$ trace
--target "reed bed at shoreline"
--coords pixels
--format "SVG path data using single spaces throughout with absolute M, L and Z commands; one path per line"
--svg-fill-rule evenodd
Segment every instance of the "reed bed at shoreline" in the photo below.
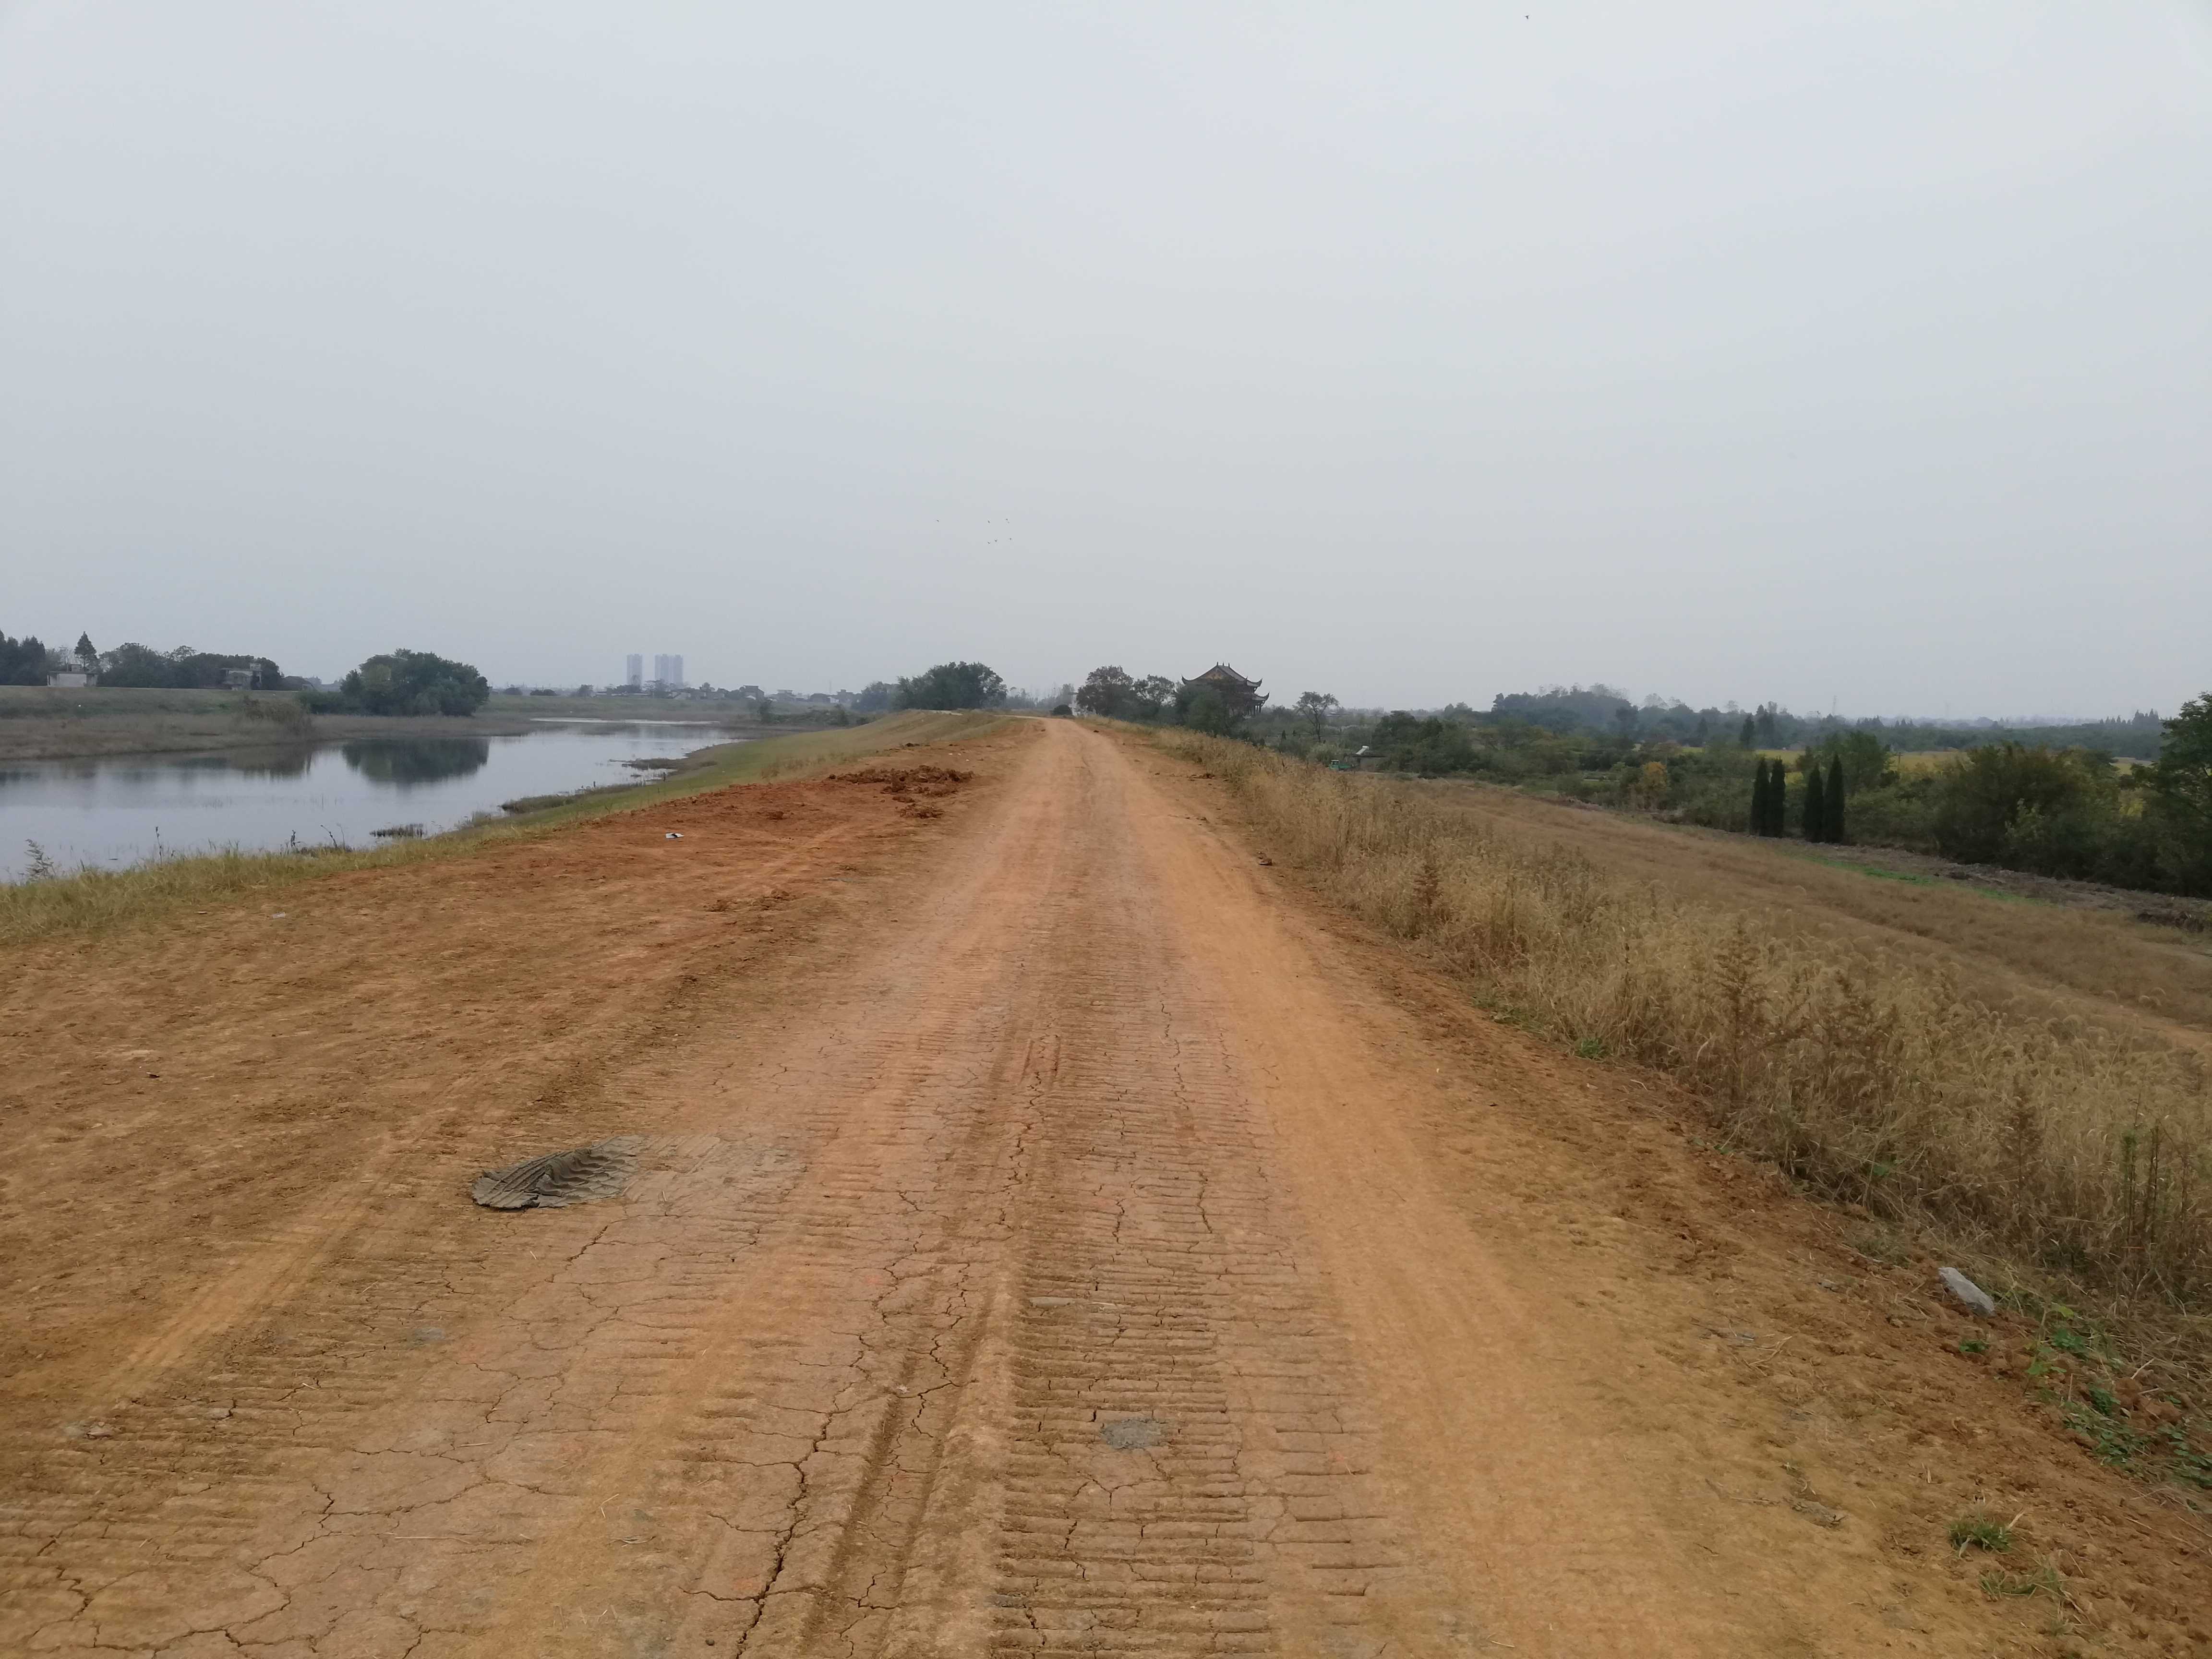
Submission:
M 1672 1075 L 1700 1099 L 1728 1145 L 1770 1159 L 1818 1191 L 1894 1218 L 1925 1218 L 2026 1269 L 2190 1313 L 2212 1312 L 2212 1087 L 2201 1059 L 2079 1018 L 2045 1018 L 1975 998 L 1938 965 L 1864 944 L 1820 947 L 1762 924 L 1754 910 L 1694 902 L 1613 872 L 1585 854 L 1498 831 L 1463 803 L 1445 805 L 1382 776 L 1335 774 L 1244 744 L 1176 732 L 1159 740 L 1224 781 L 1249 810 L 1276 860 L 1300 866 L 1348 909 L 1450 967 L 1486 1006 L 1593 1057 L 1615 1057 Z

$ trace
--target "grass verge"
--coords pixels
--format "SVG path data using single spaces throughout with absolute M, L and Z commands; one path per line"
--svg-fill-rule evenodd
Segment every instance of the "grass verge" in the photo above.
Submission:
M 810 731 L 759 741 L 715 745 L 694 754 L 684 769 L 664 777 L 517 804 L 526 809 L 501 820 L 484 819 L 445 836 L 396 839 L 376 848 L 307 846 L 268 853 L 239 851 L 168 857 L 120 871 L 90 870 L 0 885 L 0 948 L 89 933 L 179 908 L 264 893 L 337 872 L 392 866 L 450 856 L 595 817 L 725 787 L 799 775 L 882 750 L 969 736 L 996 722 L 994 715 L 912 713 L 848 728 Z
M 1448 963 L 1499 1017 L 1540 1031 L 1585 1055 L 1616 1057 L 1672 1073 L 1705 1102 L 1729 1147 L 1771 1158 L 1814 1189 L 1893 1218 L 1928 1220 L 2018 1268 L 2024 1286 L 2043 1274 L 2189 1316 L 2212 1313 L 2212 1093 L 2201 1058 L 2073 1019 L 2041 1018 L 1972 997 L 1940 965 L 1863 943 L 1811 939 L 1616 875 L 1580 854 L 1495 832 L 1477 814 L 1376 776 L 1334 774 L 1243 744 L 1172 732 L 1159 740 L 1224 781 L 1249 808 L 1276 860 L 1297 862 L 1351 910 Z

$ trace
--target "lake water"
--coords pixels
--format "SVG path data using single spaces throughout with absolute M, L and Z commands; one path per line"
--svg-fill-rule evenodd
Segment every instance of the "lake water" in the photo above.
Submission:
M 674 757 L 726 738 L 720 727 L 692 723 L 560 721 L 526 735 L 374 738 L 241 752 L 0 763 L 0 880 L 21 880 L 31 869 L 33 842 L 59 869 L 124 866 L 160 855 L 236 847 L 252 851 L 336 841 L 359 848 L 378 844 L 373 830 L 418 823 L 427 834 L 451 829 L 510 799 L 639 779 L 628 760 Z

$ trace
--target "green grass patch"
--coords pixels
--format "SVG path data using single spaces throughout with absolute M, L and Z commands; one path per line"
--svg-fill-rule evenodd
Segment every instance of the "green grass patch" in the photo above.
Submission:
M 1818 860 L 1832 867 L 1855 870 L 1859 873 L 1871 878 L 1923 886 L 1935 886 L 1939 884 L 1936 878 L 1923 874 L 1887 870 L 1834 860 Z
M 1948 1540 L 1954 1550 L 1961 1553 L 1971 1548 L 1993 1553 L 2008 1553 L 2013 1546 L 2013 1535 L 2008 1527 L 1997 1522 L 1983 1510 L 1975 1509 L 1954 1520 L 1948 1530 Z

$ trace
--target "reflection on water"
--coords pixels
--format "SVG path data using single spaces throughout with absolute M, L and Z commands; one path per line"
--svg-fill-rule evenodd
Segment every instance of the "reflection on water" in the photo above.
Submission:
M 61 868 L 124 866 L 157 855 L 231 846 L 259 851 L 300 844 L 372 846 L 375 830 L 406 822 L 434 832 L 497 811 L 501 801 L 637 779 L 625 761 L 674 757 L 726 738 L 714 726 L 661 722 L 622 725 L 592 722 L 548 726 L 528 735 L 362 739 L 332 744 L 285 744 L 224 753 L 10 763 L 0 769 L 0 880 L 20 879 L 31 866 L 30 842 Z
M 294 744 L 263 750 L 244 751 L 232 760 L 235 769 L 249 776 L 270 778 L 298 778 L 305 775 L 319 750 L 318 744 Z
M 419 739 L 376 739 L 347 742 L 340 750 L 345 763 L 368 778 L 404 787 L 474 774 L 489 763 L 490 740 L 465 738 L 435 738 Z

